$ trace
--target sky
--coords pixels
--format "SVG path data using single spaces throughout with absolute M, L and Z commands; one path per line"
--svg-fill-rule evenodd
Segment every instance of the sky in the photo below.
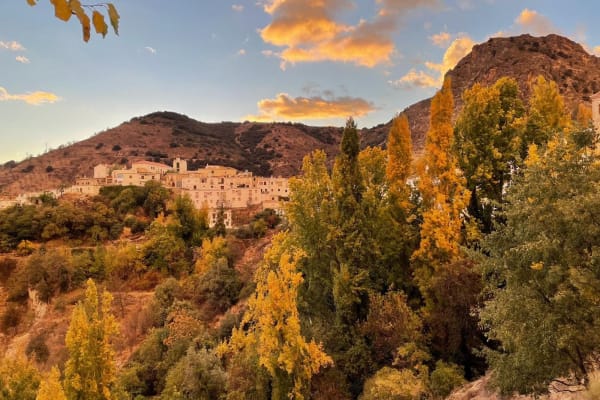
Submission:
M 582 44 L 590 52 L 600 54 L 600 2 L 585 0 L 560 1 L 536 0 L 158 0 L 111 0 L 120 15 L 119 36 L 110 30 L 105 38 L 93 32 L 87 44 L 82 39 L 82 28 L 75 16 L 66 23 L 56 18 L 51 0 L 41 0 L 32 8 L 26 0 L 3 0 L 0 5 L 0 162 L 17 161 L 88 137 L 136 117 L 156 111 L 175 111 L 205 122 L 236 121 L 295 121 L 317 126 L 340 126 L 352 115 L 360 128 L 383 124 L 412 103 L 433 95 L 440 86 L 442 75 L 471 50 L 472 46 L 496 36 L 562 34 Z M 96 10 L 106 15 L 106 8 L 100 5 Z

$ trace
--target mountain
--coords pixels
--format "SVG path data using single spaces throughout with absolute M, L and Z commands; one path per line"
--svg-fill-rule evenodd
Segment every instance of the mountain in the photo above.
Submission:
M 93 166 L 99 163 L 124 164 L 135 159 L 149 159 L 168 163 L 175 157 L 190 159 L 192 169 L 206 164 L 220 164 L 251 171 L 259 175 L 274 175 L 289 176 L 297 173 L 304 155 L 315 149 L 324 149 L 332 161 L 337 152 L 342 129 L 334 127 L 312 127 L 296 123 L 203 123 L 173 112 L 159 112 L 138 117 L 83 141 L 19 162 L 9 162 L 0 167 L 0 194 L 15 194 L 53 188 L 71 184 L 77 176 L 91 175 Z M 517 37 L 493 38 L 477 46 L 451 70 L 446 74 L 452 79 L 456 113 L 461 107 L 461 93 L 475 83 L 491 84 L 503 76 L 515 77 L 525 98 L 529 97 L 529 80 L 539 74 L 557 82 L 570 110 L 575 110 L 579 102 L 588 102 L 590 95 L 600 90 L 600 58 L 587 53 L 581 45 L 558 35 L 539 37 L 523 35 Z M 410 120 L 415 152 L 422 150 L 429 123 L 429 98 L 407 107 L 404 111 Z M 390 126 L 389 122 L 360 131 L 363 146 L 384 146 Z
M 590 54 L 579 44 L 567 38 L 553 34 L 543 37 L 536 37 L 526 34 L 513 37 L 491 38 L 487 42 L 474 46 L 471 52 L 466 56 L 446 75 L 452 79 L 452 86 L 457 114 L 462 105 L 461 94 L 476 83 L 490 85 L 503 76 L 513 77 L 518 81 L 524 99 L 528 99 L 530 92 L 529 80 L 540 75 L 549 80 L 555 81 L 558 85 L 567 107 L 573 113 L 580 102 L 588 103 L 592 94 L 600 91 L 600 58 Z M 414 147 L 417 152 L 423 148 L 426 134 L 429 127 L 429 111 L 431 99 L 426 99 L 408 107 L 403 111 L 409 118 Z M 389 128 L 389 121 L 382 131 L 368 138 L 369 143 L 375 145 L 385 143 L 385 133 Z

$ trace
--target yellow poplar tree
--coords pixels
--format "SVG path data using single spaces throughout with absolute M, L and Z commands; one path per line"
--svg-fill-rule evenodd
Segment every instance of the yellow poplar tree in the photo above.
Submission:
M 389 187 L 389 193 L 395 205 L 407 216 L 410 212 L 410 189 L 407 184 L 407 181 L 410 176 L 412 160 L 412 142 L 408 119 L 404 113 L 394 118 L 391 128 L 388 135 L 387 146 L 387 150 L 388 158 L 386 168 L 386 177 Z
M 35 400 L 68 400 L 65 394 L 62 386 L 60 382 L 60 373 L 57 367 L 54 366 L 46 377 L 46 378 L 41 381 L 40 387 Z
M 570 116 L 565 106 L 564 100 L 560 93 L 557 85 L 554 81 L 546 79 L 541 75 L 531 82 L 531 95 L 529 100 L 528 119 L 524 139 L 522 152 L 522 158 L 527 157 L 525 152 L 529 144 L 543 145 L 555 134 L 569 129 L 572 123 Z
M 66 336 L 66 347 L 69 354 L 69 358 L 65 366 L 65 377 L 64 382 L 65 392 L 69 400 L 109 400 L 113 398 L 111 390 L 116 380 L 116 368 L 111 341 L 118 331 L 117 324 L 114 317 L 110 311 L 112 296 L 107 291 L 99 294 L 94 282 L 90 278 L 86 285 L 85 299 L 75 307 Z
M 257 353 L 259 365 L 267 370 L 272 380 L 271 399 L 276 400 L 290 399 L 301 400 L 307 395 L 311 378 L 323 367 L 331 364 L 332 360 L 323 350 L 321 345 L 313 341 L 307 342 L 301 333 L 300 320 L 297 305 L 298 289 L 303 280 L 302 275 L 298 270 L 297 264 L 302 256 L 302 252 L 289 250 L 285 243 L 285 235 L 280 235 L 273 240 L 273 246 L 265 255 L 265 263 L 257 273 L 257 286 L 255 294 L 248 302 L 248 309 L 240 326 L 250 327 L 246 332 L 240 328 L 234 329 L 227 351 L 235 354 L 245 350 L 253 350 Z
M 576 115 L 576 122 L 580 128 L 587 128 L 592 125 L 593 121 L 593 117 L 592 110 L 590 106 L 583 103 L 579 103 Z
M 416 278 L 419 286 L 427 285 L 432 273 L 441 266 L 459 258 L 461 237 L 461 214 L 467 203 L 469 195 L 464 186 L 464 179 L 459 171 L 457 162 L 452 151 L 454 133 L 452 124 L 453 102 L 450 79 L 446 78 L 442 88 L 434 97 L 431 104 L 430 127 L 426 137 L 425 152 L 418 166 L 419 179 L 418 188 L 422 196 L 423 220 L 421 228 L 421 239 L 419 247 L 413 254 L 412 258 L 417 264 Z

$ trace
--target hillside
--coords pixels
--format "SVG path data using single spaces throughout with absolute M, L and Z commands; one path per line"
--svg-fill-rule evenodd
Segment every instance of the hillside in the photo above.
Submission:
M 303 156 L 315 149 L 325 149 L 331 161 L 337 152 L 342 128 L 328 127 L 312 127 L 297 123 L 237 123 L 233 122 L 203 123 L 173 112 L 158 112 L 136 118 L 85 140 L 18 163 L 9 162 L 0 167 L 0 194 L 14 195 L 22 192 L 49 189 L 71 184 L 77 176 L 91 175 L 93 166 L 99 163 L 124 164 L 135 159 L 149 159 L 169 163 L 175 156 L 193 160 L 191 168 L 207 164 L 220 164 L 251 171 L 256 174 L 290 176 L 298 173 Z M 589 96 L 600 89 L 600 58 L 587 53 L 582 46 L 566 38 L 556 35 L 541 37 L 522 35 L 517 37 L 494 38 L 474 47 L 471 53 L 462 59 L 448 74 L 452 79 L 456 111 L 461 107 L 460 93 L 477 82 L 488 85 L 503 76 L 515 77 L 525 98 L 529 95 L 529 79 L 540 74 L 557 82 L 570 110 L 574 110 L 580 102 L 589 101 Z M 430 98 L 407 107 L 404 111 L 409 117 L 415 151 L 422 150 L 428 125 Z M 384 146 L 390 123 L 387 123 L 360 131 L 363 146 Z

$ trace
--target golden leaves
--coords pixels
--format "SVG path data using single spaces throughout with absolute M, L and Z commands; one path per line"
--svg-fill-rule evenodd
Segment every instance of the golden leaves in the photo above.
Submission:
M 107 8 L 108 6 L 108 13 L 111 24 L 116 35 L 118 35 L 118 29 L 120 16 L 117 11 L 115 7 L 112 3 L 108 3 Z
M 106 23 L 102 14 L 95 10 L 94 9 L 92 18 L 94 26 L 96 33 L 101 34 L 105 37 L 108 31 L 108 26 Z
M 104 38 L 108 32 L 108 26 L 105 20 L 105 16 L 101 13 L 100 9 L 105 9 L 107 13 L 111 25 L 115 34 L 118 35 L 119 22 L 120 16 L 116 8 L 113 3 L 102 3 L 86 5 L 82 5 L 80 0 L 49 0 L 54 6 L 56 17 L 61 20 L 67 22 L 73 14 L 76 15 L 82 27 L 83 40 L 88 43 L 91 33 L 91 28 L 92 22 L 97 34 L 101 34 Z M 37 5 L 37 0 L 26 0 L 31 7 Z M 85 10 L 86 9 L 92 10 L 92 20 Z
M 55 10 L 55 16 L 60 19 L 66 22 L 71 18 L 72 12 L 67 2 L 67 0 L 51 0 L 51 2 L 54 6 Z

